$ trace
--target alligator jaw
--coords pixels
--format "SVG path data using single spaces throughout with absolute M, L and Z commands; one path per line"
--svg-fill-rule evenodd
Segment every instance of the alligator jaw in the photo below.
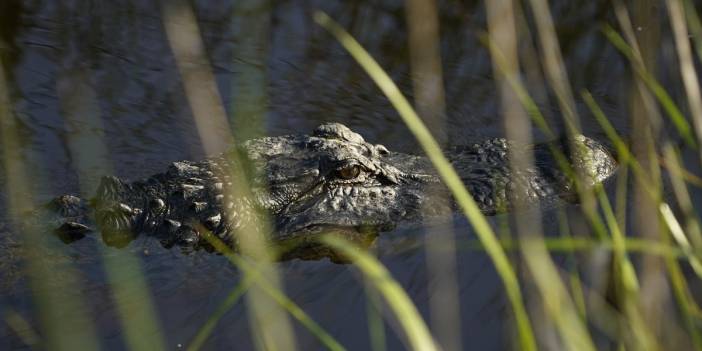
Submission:
M 296 258 L 304 260 L 319 260 L 324 258 L 328 258 L 335 263 L 347 263 L 350 261 L 345 256 L 322 243 L 321 240 L 326 235 L 332 235 L 339 236 L 354 246 L 367 249 L 371 247 L 375 241 L 380 231 L 377 226 L 368 226 L 364 225 L 358 226 L 318 225 L 314 225 L 305 228 L 289 236 L 288 239 L 284 239 L 277 241 L 274 248 L 278 254 L 277 256 L 279 260 L 284 261 Z

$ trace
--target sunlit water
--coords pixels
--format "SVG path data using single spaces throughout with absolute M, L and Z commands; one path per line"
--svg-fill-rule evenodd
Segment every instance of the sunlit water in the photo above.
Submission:
M 13 44 L 3 57 L 13 89 L 13 109 L 22 121 L 23 151 L 30 169 L 52 181 L 34 185 L 43 200 L 61 193 L 79 193 L 75 161 L 69 157 L 68 141 L 86 126 L 66 124 L 59 98 L 75 87 L 61 80 L 76 70 L 85 71 L 98 103 L 95 110 L 103 124 L 108 159 L 103 160 L 119 177 L 133 181 L 165 169 L 171 161 L 203 158 L 203 151 L 163 27 L 160 6 L 139 1 L 91 4 L 81 1 L 35 1 L 2 15 L 16 20 L 3 22 L 3 38 Z M 404 12 L 401 1 L 342 1 L 280 2 L 246 14 L 215 1 L 196 1 L 196 14 L 208 56 L 229 113 L 237 109 L 231 101 L 238 92 L 231 82 L 247 70 L 265 76 L 265 134 L 305 133 L 324 121 L 342 121 L 370 141 L 398 151 L 419 152 L 413 139 L 390 105 L 366 75 L 331 36 L 311 21 L 312 10 L 323 9 L 350 31 L 390 73 L 411 96 Z M 240 274 L 223 257 L 202 252 L 186 255 L 176 249 L 163 249 L 155 239 L 141 237 L 125 248 L 140 257 L 168 348 L 185 345 L 239 280 Z M 454 144 L 503 135 L 489 55 L 477 38 L 486 27 L 484 9 L 478 2 L 450 2 L 442 6 L 441 43 L 447 100 L 448 140 Z M 624 62 L 599 32 L 600 24 L 613 18 L 605 2 L 555 1 L 554 12 L 574 92 L 589 88 L 621 133 L 625 134 L 629 73 Z M 297 260 L 278 264 L 287 294 L 344 346 L 354 350 L 369 349 L 369 339 L 366 295 L 360 274 L 350 266 Z M 503 349 L 511 344 L 510 307 L 489 258 L 481 251 L 460 250 L 457 257 L 462 347 L 482 350 Z M 125 347 L 117 312 L 100 262 L 100 237 L 90 237 L 68 246 L 55 259 L 59 280 L 61 265 L 73 263 L 80 271 L 80 285 L 104 348 L 117 350 Z M 378 243 L 379 256 L 424 315 L 428 316 L 428 299 L 436 293 L 432 275 L 428 275 L 422 241 L 432 237 L 416 227 L 403 227 L 382 236 Z M 207 345 L 211 349 L 251 349 L 253 345 L 246 308 L 241 302 L 222 319 Z M 6 279 L 0 299 L 0 310 L 16 311 L 37 327 L 29 290 L 24 279 Z M 250 35 L 246 23 L 269 21 L 266 44 L 242 59 L 240 44 Z M 555 100 L 547 99 L 538 81 L 529 85 L 555 127 L 560 125 Z M 0 329 L 0 349 L 26 348 L 5 324 Z M 303 350 L 321 348 L 315 338 L 295 323 L 298 346 Z M 584 133 L 598 140 L 605 137 L 581 104 Z M 461 239 L 476 239 L 470 227 L 463 219 L 455 218 L 456 236 Z M 390 325 L 386 329 L 389 350 L 404 347 Z M 555 235 L 558 227 L 553 212 L 545 218 L 547 235 Z M 15 261 L 11 260 L 3 269 L 9 277 Z M 118 249 L 106 247 L 107 256 Z M 670 50 L 671 41 L 661 43 Z M 673 73 L 664 71 L 664 80 Z

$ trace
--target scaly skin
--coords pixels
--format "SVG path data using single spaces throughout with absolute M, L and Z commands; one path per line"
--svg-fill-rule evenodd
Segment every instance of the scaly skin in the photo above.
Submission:
M 209 247 L 203 235 L 210 232 L 235 248 L 242 228 L 273 228 L 265 233 L 267 242 L 280 251 L 280 259 L 300 258 L 314 259 L 326 256 L 338 259 L 334 253 L 316 242 L 319 233 L 333 231 L 359 243 L 370 243 L 378 232 L 390 230 L 400 221 L 413 221 L 452 209 L 436 206 L 449 194 L 435 185 L 441 182 L 427 159 L 423 157 L 391 152 L 381 145 L 368 144 L 360 135 L 337 122 L 318 126 L 312 134 L 269 137 L 251 140 L 225 154 L 199 162 L 174 162 L 167 171 L 137 182 L 127 183 L 115 177 L 104 177 L 94 198 L 88 201 L 67 194 L 54 199 L 49 207 L 61 223 L 58 233 L 69 242 L 98 227 L 108 245 L 123 246 L 140 233 L 160 237 L 165 246 Z M 509 200 L 515 183 L 526 187 L 526 203 L 555 202 L 576 198 L 573 183 L 559 168 L 551 155 L 549 147 L 561 148 L 569 143 L 540 144 L 519 150 L 534 151 L 536 163 L 532 168 L 514 175 L 509 168 L 508 150 L 517 146 L 503 139 L 492 139 L 485 142 L 449 149 L 447 155 L 483 212 L 488 215 L 510 210 Z M 576 138 L 582 148 L 572 163 L 585 169 L 587 186 L 603 181 L 616 171 L 616 162 L 601 145 L 583 136 Z M 251 198 L 230 196 L 232 184 L 230 177 L 233 169 L 243 170 L 250 177 Z M 260 226 L 261 212 L 267 215 L 271 226 Z M 246 159 L 245 164 L 234 163 L 233 159 Z

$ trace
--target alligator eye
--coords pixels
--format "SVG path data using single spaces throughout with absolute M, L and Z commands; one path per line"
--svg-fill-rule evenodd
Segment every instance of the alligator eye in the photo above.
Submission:
M 350 180 L 356 178 L 360 174 L 361 170 L 360 166 L 356 165 L 349 165 L 342 168 L 337 171 L 339 177 L 346 180 Z

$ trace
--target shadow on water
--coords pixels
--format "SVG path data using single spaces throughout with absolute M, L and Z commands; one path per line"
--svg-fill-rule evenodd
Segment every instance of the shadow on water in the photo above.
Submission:
M 35 184 L 39 197 L 45 200 L 62 193 L 79 193 L 78 177 L 67 146 L 76 129 L 91 127 L 65 123 L 57 89 L 72 89 L 57 83 L 57 78 L 71 68 L 81 67 L 97 99 L 108 152 L 106 161 L 118 176 L 132 181 L 162 171 L 174 160 L 203 158 L 204 153 L 166 36 L 157 2 L 126 1 L 104 2 L 3 1 L 0 5 L 0 54 L 12 91 L 13 109 L 22 126 L 23 154 L 28 165 L 53 176 L 51 184 Z M 249 14 L 236 10 L 231 3 L 194 1 L 197 19 L 225 106 L 232 112 L 237 88 L 230 83 L 242 76 L 242 67 L 250 65 L 264 72 L 267 97 L 265 108 L 265 133 L 275 135 L 310 131 L 325 121 L 340 121 L 362 134 L 368 140 L 398 151 L 418 153 L 417 145 L 381 92 L 342 48 L 309 18 L 314 9 L 322 9 L 341 22 L 378 60 L 411 98 L 405 16 L 401 1 L 279 1 L 263 13 L 271 21 L 265 47 L 254 48 L 265 53 L 263 61 L 252 62 L 238 55 L 246 30 L 237 24 Z M 441 6 L 441 45 L 445 78 L 449 143 L 458 144 L 502 134 L 499 106 L 488 51 L 480 45 L 477 34 L 486 28 L 485 8 L 477 1 L 444 1 Z M 237 283 L 240 275 L 223 257 L 200 251 L 185 255 L 176 249 L 164 250 L 155 238 L 139 237 L 125 248 L 140 257 L 169 348 L 186 343 Z M 614 17 L 606 1 L 552 1 L 555 19 L 574 92 L 587 87 L 602 102 L 617 128 L 625 135 L 627 97 L 624 87 L 626 64 L 598 31 L 600 23 Z M 369 349 L 366 295 L 358 274 L 347 266 L 322 262 L 291 261 L 279 264 L 287 294 L 348 349 Z M 457 262 L 463 346 L 473 349 L 506 349 L 512 336 L 505 321 L 510 313 L 501 284 L 488 257 L 480 252 L 460 251 Z M 110 350 L 124 348 L 118 319 L 96 248 L 101 243 L 97 237 L 88 237 L 43 258 L 57 269 L 55 279 L 61 279 L 61 265 L 74 265 L 80 270 L 81 287 L 104 347 Z M 381 259 L 426 316 L 429 297 L 434 293 L 422 249 L 403 251 L 395 248 L 426 240 L 418 228 L 400 228 L 380 238 L 377 244 Z M 22 250 L 10 235 L 2 239 L 1 265 L 3 277 L 0 311 L 12 309 L 34 323 L 30 293 L 20 274 L 21 264 L 14 254 Z M 207 346 L 212 349 L 253 349 L 246 308 L 240 303 L 223 318 Z M 560 123 L 548 91 L 542 91 L 541 81 L 526 81 L 555 127 Z M 2 349 L 24 349 L 23 344 L 7 326 L 0 328 L 0 344 Z M 300 326 L 295 326 L 301 350 L 319 348 L 314 338 Z M 471 227 L 462 219 L 454 220 L 458 238 L 474 238 Z M 601 140 L 605 137 L 593 120 L 583 120 L 584 133 Z M 558 227 L 553 214 L 546 214 L 546 232 L 557 233 Z M 388 349 L 400 349 L 403 344 L 388 332 Z

